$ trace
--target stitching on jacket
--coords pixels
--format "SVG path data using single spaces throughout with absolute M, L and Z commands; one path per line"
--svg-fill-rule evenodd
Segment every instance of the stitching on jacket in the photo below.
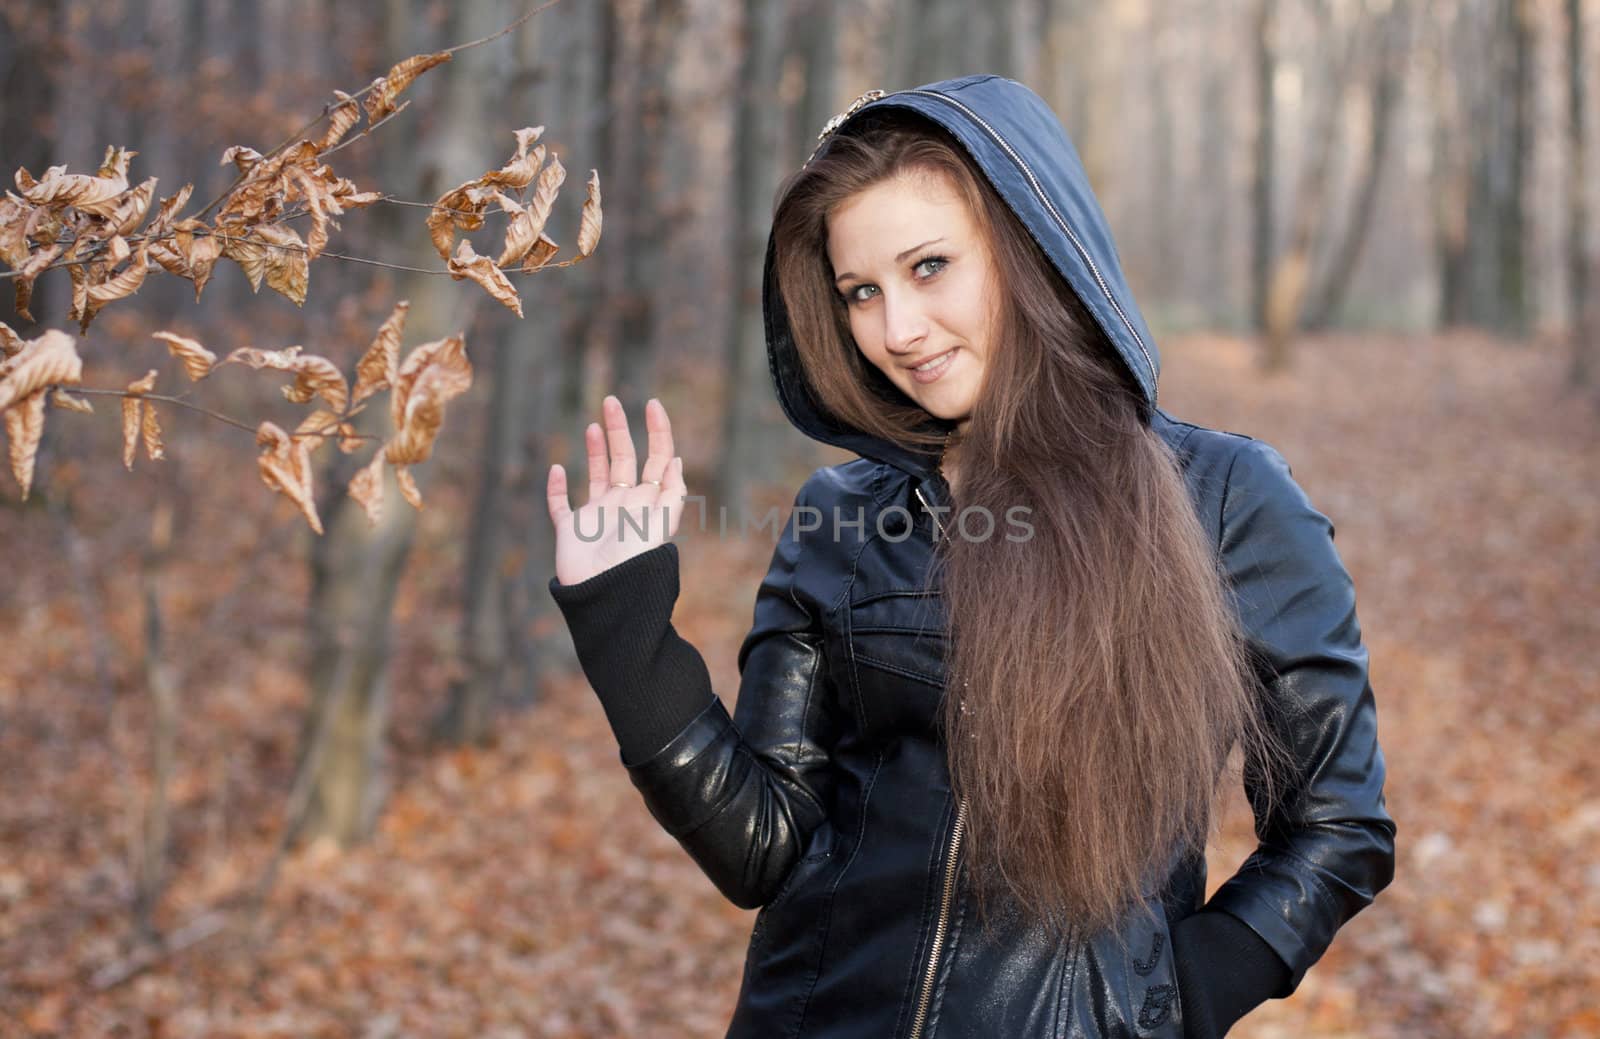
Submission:
M 856 662 L 871 667 L 930 685 L 942 689 L 944 684 L 932 676 L 857 652 L 855 656 Z
M 1223 554 L 1223 546 L 1226 536 L 1226 516 L 1233 472 L 1240 453 L 1236 450 L 1229 460 L 1229 465 L 1223 481 L 1223 487 L 1218 514 L 1218 540 L 1217 549 L 1219 557 Z
M 811 975 L 799 1008 L 799 1013 L 793 1030 L 790 1034 L 791 1039 L 798 1039 L 804 1026 L 805 1016 L 821 972 L 822 960 L 826 954 L 828 932 L 831 928 L 832 906 L 838 890 L 857 857 L 864 841 L 870 798 L 883 765 L 884 756 L 881 750 L 874 760 L 872 772 L 863 790 L 858 811 L 860 816 L 854 843 L 849 856 L 838 871 L 828 892 L 822 909 L 816 958 L 811 970 Z

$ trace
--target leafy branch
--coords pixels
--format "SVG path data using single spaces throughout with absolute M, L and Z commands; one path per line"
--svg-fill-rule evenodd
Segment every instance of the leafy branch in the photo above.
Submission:
M 562 163 L 539 143 L 544 127 L 518 129 L 514 153 L 502 164 L 424 204 L 361 188 L 332 171 L 325 159 L 389 121 L 410 103 L 399 96 L 420 76 L 460 51 L 503 37 L 557 1 L 549 0 L 492 35 L 429 54 L 413 55 L 356 93 L 339 92 L 317 117 L 265 155 L 244 144 L 226 148 L 221 161 L 239 170 L 230 188 L 191 216 L 180 216 L 192 196 L 192 183 L 156 203 L 156 177 L 131 186 L 127 175 L 136 151 L 111 145 L 94 175 L 70 173 L 65 165 L 49 167 L 41 178 L 19 168 L 0 207 L 0 277 L 14 282 L 16 309 L 28 321 L 35 280 L 48 271 L 66 268 L 73 286 L 69 315 L 85 333 L 100 309 L 136 294 L 150 274 L 164 272 L 191 281 L 198 302 L 219 260 L 236 262 L 256 292 L 262 284 L 303 306 L 314 261 L 323 257 L 474 282 L 521 318 L 522 304 L 507 271 L 526 274 L 570 266 L 591 256 L 599 243 L 602 219 L 598 172 L 589 171 L 574 255 L 556 262 L 561 247 L 544 231 L 567 175 Z M 48 404 L 91 413 L 90 395 L 122 398 L 124 464 L 131 469 L 141 443 L 148 460 L 161 460 L 165 452 L 156 405 L 185 408 L 255 434 L 262 480 L 296 503 L 314 531 L 323 532 L 312 492 L 311 452 L 331 439 L 347 454 L 376 439 L 381 446 L 350 483 L 349 492 L 375 524 L 382 510 L 383 466 L 392 467 L 403 498 L 419 509 L 422 499 L 408 467 L 430 458 L 447 402 L 468 390 L 473 376 L 462 334 L 415 346 L 401 359 L 400 346 L 408 304 L 402 300 L 381 327 L 349 378 L 331 361 L 293 346 L 278 350 L 236 348 L 223 359 L 196 341 L 166 330 L 155 333 L 196 383 L 230 362 L 291 373 L 295 380 L 282 391 L 291 402 L 320 405 L 291 432 L 267 420 L 254 426 L 172 395 L 155 393 L 156 369 L 122 389 L 82 387 L 83 363 L 73 336 L 53 328 L 28 341 L 0 322 L 0 402 L 13 474 L 27 498 Z M 380 202 L 427 208 L 426 225 L 443 270 L 389 263 L 327 250 L 340 215 Z M 350 421 L 384 390 L 389 392 L 391 434 L 386 439 L 356 433 Z M 468 234 L 482 230 L 490 213 L 507 217 L 497 253 L 478 254 Z M 309 219 L 305 236 L 289 224 Z

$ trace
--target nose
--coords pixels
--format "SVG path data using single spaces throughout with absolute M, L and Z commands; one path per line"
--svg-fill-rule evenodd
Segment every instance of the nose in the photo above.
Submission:
M 885 346 L 892 353 L 906 353 L 912 351 L 927 335 L 928 327 L 925 315 L 912 296 L 905 294 L 885 292 L 883 311 Z

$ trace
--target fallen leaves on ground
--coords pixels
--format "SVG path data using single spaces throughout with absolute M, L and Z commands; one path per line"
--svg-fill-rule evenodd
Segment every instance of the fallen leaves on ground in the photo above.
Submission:
M 197 1037 L 336 1036 L 697 1037 L 722 1034 L 736 996 L 752 914 L 730 907 L 646 812 L 621 765 L 599 706 L 579 674 L 547 681 L 539 706 L 501 722 L 492 748 L 439 752 L 422 737 L 446 685 L 457 558 L 414 557 L 395 623 L 393 792 L 372 843 L 345 854 L 314 846 L 292 854 L 269 904 L 260 947 L 221 934 L 107 992 L 92 992 L 87 979 L 127 954 L 130 836 L 147 787 L 148 700 L 140 685 L 137 573 L 103 575 L 119 686 L 109 701 L 94 693 L 81 613 L 39 510 L 0 513 L 0 537 L 15 561 L 0 619 L 13 650 L 0 658 L 0 842 L 0 1034 Z M 1563 360 L 1549 349 L 1475 339 L 1335 338 L 1305 341 L 1290 375 L 1263 380 L 1249 342 L 1201 337 L 1166 344 L 1162 402 L 1179 417 L 1261 437 L 1281 449 L 1315 504 L 1335 521 L 1338 547 L 1355 578 L 1399 838 L 1396 883 L 1343 931 L 1291 1000 L 1271 1002 L 1229 1032 L 1240 1039 L 1527 1039 L 1593 1039 L 1600 974 L 1600 684 L 1600 423 L 1590 402 L 1562 390 Z M 215 521 L 194 551 L 241 552 L 230 566 L 200 554 L 169 576 L 171 624 L 195 635 L 178 653 L 185 707 L 173 793 L 174 865 L 158 923 L 175 929 L 250 884 L 269 853 L 291 777 L 304 698 L 304 566 L 283 565 L 290 525 L 251 530 Z M 687 575 L 674 624 L 705 655 L 717 687 L 731 703 L 738 679 L 732 660 L 772 546 L 757 539 L 703 537 L 683 544 Z M 1211 852 L 1211 884 L 1223 881 L 1254 843 L 1237 797 Z M 460 501 L 448 547 L 455 554 L 467 534 Z

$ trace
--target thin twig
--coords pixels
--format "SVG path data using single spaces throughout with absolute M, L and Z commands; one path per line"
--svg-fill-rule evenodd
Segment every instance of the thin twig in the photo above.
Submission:
M 168 935 L 166 939 L 153 946 L 143 946 L 124 960 L 106 965 L 95 972 L 90 979 L 90 988 L 97 992 L 104 991 L 122 984 L 159 963 L 221 932 L 226 922 L 222 913 L 213 910 L 203 913 Z
M 241 421 L 194 404 L 178 397 L 151 393 L 137 393 L 121 390 L 75 387 L 70 390 L 75 394 L 127 397 L 136 397 L 144 400 L 162 402 L 185 408 L 255 435 L 258 429 Z M 328 438 L 352 439 L 381 441 L 380 437 L 367 434 L 340 434 L 336 427 L 329 430 L 316 430 L 296 431 L 292 436 L 318 436 Z
M 498 31 L 482 38 L 446 48 L 442 53 L 453 55 L 458 52 L 483 45 L 511 32 L 560 0 L 547 0 L 542 5 L 528 11 L 511 23 Z M 269 159 L 307 135 L 332 113 L 343 100 L 325 102 L 322 112 L 263 156 L 262 162 Z M 218 196 L 209 203 L 196 215 L 201 219 L 223 201 L 247 178 L 248 174 L 243 172 Z M 352 99 L 359 99 L 371 91 L 375 82 L 347 95 Z

